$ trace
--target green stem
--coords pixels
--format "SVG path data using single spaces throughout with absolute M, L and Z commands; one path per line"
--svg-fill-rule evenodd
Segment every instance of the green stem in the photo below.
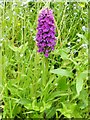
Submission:
M 42 76 L 42 80 L 41 87 L 42 85 L 41 90 L 42 92 L 41 99 L 42 101 L 42 97 L 45 101 L 47 94 L 46 90 L 45 92 L 44 89 L 47 83 L 48 79 L 48 58 L 46 58 L 44 57 L 42 61 L 42 73 L 43 71 Z
M 47 83 L 48 77 L 48 58 L 45 58 L 45 71 L 46 81 Z
M 43 70 L 42 79 L 43 82 L 42 83 L 45 88 L 48 77 L 48 58 L 45 58 L 44 56 L 43 60 L 43 64 L 42 62 L 43 66 Z

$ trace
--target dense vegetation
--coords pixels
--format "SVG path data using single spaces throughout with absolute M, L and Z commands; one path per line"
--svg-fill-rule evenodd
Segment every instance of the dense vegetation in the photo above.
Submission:
M 87 68 L 88 62 L 88 3 L 62 2 L 52 2 L 49 4 L 50 8 L 54 11 L 55 22 L 56 26 L 56 34 L 57 42 L 54 51 L 50 53 L 50 55 L 46 61 L 44 55 L 37 52 L 36 40 L 36 36 L 37 30 L 36 31 L 38 15 L 40 10 L 47 4 L 43 2 L 2 2 L 0 5 L 1 15 L 1 19 L 0 24 L 2 28 L 2 32 L 0 40 L 0 44 L 2 55 L 2 60 L 0 57 L 0 61 L 2 61 L 2 68 L 0 71 L 2 74 L 2 83 L 0 86 L 1 93 L 0 96 L 0 109 L 3 109 L 2 114 L 0 114 L 2 118 L 12 118 L 16 119 L 19 118 L 23 119 L 30 118 L 34 119 L 35 118 L 58 118 L 62 119 L 67 118 L 89 118 L 88 111 L 88 87 L 87 83 L 88 77 L 88 66 Z

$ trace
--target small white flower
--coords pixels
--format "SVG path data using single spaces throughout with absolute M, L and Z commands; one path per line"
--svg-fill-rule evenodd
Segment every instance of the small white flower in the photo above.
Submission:
M 4 39 L 5 38 L 1 38 L 0 41 L 3 41 Z
M 86 14 L 88 14 L 88 12 L 83 12 Z
M 20 57 L 23 57 L 23 54 L 20 54 Z
M 16 13 L 17 12 L 13 11 L 13 15 L 16 15 Z
M 36 41 L 36 36 L 32 36 L 34 41 Z
M 76 11 L 74 14 L 75 15 L 77 15 Z
M 7 15 L 6 20 L 10 20 L 10 17 L 8 16 Z
M 67 10 L 69 10 L 69 7 L 67 7 Z
M 33 30 L 34 29 L 30 29 L 31 33 Z
M 79 19 L 82 20 L 82 18 Z
M 84 25 L 82 28 L 83 31 L 86 31 L 87 29 Z
M 32 12 L 32 9 L 29 11 Z
M 0 43 L 0 47 L 2 47 L 2 43 Z
M 76 6 L 76 4 L 73 4 L 73 6 Z
M 68 44 L 70 47 L 70 42 Z
M 77 38 L 77 42 L 80 42 L 82 40 L 78 39 Z
M 22 28 L 26 28 L 26 26 L 22 26 Z
M 81 47 L 86 48 L 88 47 L 87 44 L 82 44 Z
M 1 4 L 3 8 L 4 6 L 4 2 L 0 0 L 0 6 Z
M 17 3 L 12 4 L 15 6 L 17 6 Z
M 76 6 L 73 8 L 76 9 Z
M 28 1 L 24 2 L 22 2 L 21 6 L 22 8 L 22 6 L 27 7 Z
M 56 83 L 55 86 L 58 86 L 58 83 Z

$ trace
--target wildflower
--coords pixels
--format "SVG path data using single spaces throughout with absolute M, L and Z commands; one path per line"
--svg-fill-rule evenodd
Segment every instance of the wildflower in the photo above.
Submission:
M 49 54 L 53 49 L 54 51 L 54 48 L 56 43 L 55 40 L 56 42 L 55 33 L 55 28 L 56 28 L 54 23 L 54 19 L 53 12 L 51 9 L 46 8 L 42 10 L 41 10 L 38 20 L 38 24 L 37 29 L 38 31 L 36 37 L 37 44 L 38 48 L 38 52 L 43 53 L 44 53 L 44 56 L 47 57 L 49 56 Z
M 82 26 L 82 30 L 85 31 L 88 29 L 84 26 Z

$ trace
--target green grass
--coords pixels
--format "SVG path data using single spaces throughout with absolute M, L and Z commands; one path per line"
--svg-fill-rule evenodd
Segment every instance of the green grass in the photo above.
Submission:
M 79 3 L 73 2 L 69 3 L 61 2 L 50 2 L 50 8 L 52 8 L 54 12 L 55 21 L 56 27 L 56 31 L 57 43 L 53 52 L 51 52 L 49 58 L 45 59 L 43 54 L 37 53 L 37 47 L 35 41 L 37 22 L 39 11 L 46 4 L 42 2 L 30 2 L 25 5 L 19 2 L 5 2 L 4 0 L 4 5 L 0 4 L 1 14 L 1 18 L 0 25 L 2 28 L 2 32 L 0 44 L 1 48 L 0 47 L 1 52 L 2 60 L 0 56 L 0 63 L 2 67 L 0 70 L 0 75 L 2 79 L 1 81 L 0 88 L 1 92 L 0 96 L 0 109 L 4 109 L 1 116 L 3 118 L 12 118 L 16 119 L 19 118 L 23 119 L 30 118 L 54 118 L 58 118 L 62 119 L 67 118 L 89 118 L 88 111 L 88 87 L 87 83 L 88 79 L 88 24 L 88 3 Z

